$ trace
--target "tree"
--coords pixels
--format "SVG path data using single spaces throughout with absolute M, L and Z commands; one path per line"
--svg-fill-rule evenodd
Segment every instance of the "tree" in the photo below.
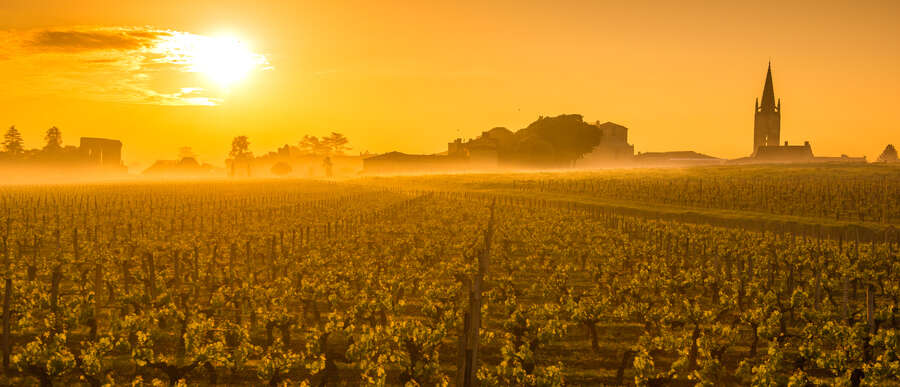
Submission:
M 323 161 L 323 165 L 327 177 L 330 178 L 333 176 L 333 164 L 330 158 L 327 155 Z
M 328 146 L 317 137 L 313 136 L 305 135 L 302 140 L 298 143 L 298 147 L 303 153 L 313 155 L 327 155 L 329 151 Z
M 229 154 L 232 158 L 237 159 L 243 159 L 253 154 L 249 150 L 249 146 L 250 144 L 247 136 L 238 136 L 233 139 L 232 144 L 232 148 Z
M 53 126 L 46 131 L 45 137 L 46 145 L 43 150 L 48 150 L 53 151 L 58 150 L 62 148 L 62 136 L 61 132 L 57 127 Z
M 234 175 L 235 171 L 235 165 L 239 160 L 246 161 L 247 173 L 249 177 L 251 168 L 250 161 L 253 156 L 249 149 L 250 144 L 247 136 L 236 136 L 232 142 L 232 148 L 229 154 L 233 158 L 231 165 L 232 169 L 231 174 Z
M 351 148 L 345 145 L 350 141 L 345 136 L 339 133 L 332 132 L 329 136 L 320 138 L 313 136 L 305 135 L 303 139 L 298 143 L 298 147 L 303 153 L 318 156 L 342 155 Z
M 5 151 L 11 154 L 16 155 L 22 154 L 24 151 L 24 143 L 20 132 L 14 127 L 16 126 L 11 126 L 4 136 L 3 146 Z
M 326 145 L 330 152 L 330 154 L 337 155 L 342 155 L 351 148 L 346 145 L 349 141 L 345 136 L 339 133 L 333 132 L 328 136 L 323 138 L 322 142 Z
M 515 137 L 518 143 L 514 156 L 519 162 L 538 166 L 569 166 L 584 155 L 591 152 L 603 139 L 602 130 L 596 126 L 584 122 L 582 116 L 577 114 L 566 114 L 555 117 L 542 117 L 525 128 L 516 132 Z

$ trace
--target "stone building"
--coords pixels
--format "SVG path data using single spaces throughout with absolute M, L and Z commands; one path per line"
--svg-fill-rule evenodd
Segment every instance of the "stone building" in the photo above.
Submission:
M 779 144 L 781 132 L 781 106 L 780 99 L 776 100 L 774 92 L 771 64 L 769 62 L 761 100 L 757 99 L 755 106 L 754 127 L 754 140 L 753 151 L 750 157 L 732 160 L 733 163 L 780 163 L 839 162 L 843 163 L 852 162 L 865 162 L 865 157 L 852 157 L 844 155 L 837 157 L 820 157 L 814 156 L 809 141 L 804 141 L 803 145 L 790 145 L 786 140 L 783 145 Z
M 515 131 L 498 126 L 482 133 L 476 138 L 465 141 L 460 138 L 448 143 L 446 153 L 427 155 L 413 155 L 394 152 L 367 158 L 363 162 L 364 173 L 407 173 L 421 171 L 491 171 L 501 169 L 568 168 L 574 166 L 606 166 L 626 164 L 632 162 L 635 147 L 627 142 L 627 127 L 609 122 L 587 123 L 580 114 L 565 114 L 554 117 L 540 117 L 525 128 Z
M 477 138 L 464 142 L 459 138 L 448 144 L 447 155 L 452 158 L 456 158 L 462 160 L 466 160 L 466 168 L 477 169 L 492 169 L 496 168 L 500 165 L 501 153 L 510 151 L 516 144 L 515 136 L 513 132 L 503 127 L 497 127 L 484 132 Z
M 801 145 L 789 145 L 787 141 L 781 146 L 760 146 L 754 156 L 756 160 L 763 162 L 812 162 L 815 158 L 811 149 L 810 143 L 808 141 Z
M 591 152 L 584 155 L 581 159 L 576 162 L 578 166 L 618 165 L 632 162 L 634 157 L 634 145 L 627 143 L 627 127 L 610 122 L 601 123 L 597 121 L 592 125 L 597 128 L 601 135 L 599 144 L 595 146 Z
M 84 159 L 90 163 L 96 165 L 117 167 L 122 166 L 122 145 L 121 141 L 101 138 L 81 137 L 80 140 L 79 151 Z

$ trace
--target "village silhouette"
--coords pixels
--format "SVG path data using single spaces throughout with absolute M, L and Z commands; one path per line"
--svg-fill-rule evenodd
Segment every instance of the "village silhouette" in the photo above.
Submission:
M 581 114 L 564 114 L 553 117 L 541 116 L 526 127 L 515 131 L 504 127 L 496 127 L 486 131 L 476 138 L 465 140 L 461 138 L 448 142 L 446 151 L 435 154 L 410 154 L 394 151 L 382 154 L 348 154 L 350 139 L 338 132 L 321 138 L 307 135 L 295 145 L 287 144 L 275 151 L 256 156 L 252 153 L 250 139 L 245 136 L 235 137 L 224 168 L 200 161 L 189 147 L 181 147 L 175 160 L 159 160 L 140 173 L 145 176 L 195 178 L 223 176 L 238 177 L 323 177 L 392 174 L 411 174 L 457 172 L 487 172 L 507 170 L 535 170 L 586 169 L 620 167 L 656 167 L 717 165 L 811 163 L 867 163 L 866 156 L 815 156 L 809 140 L 799 144 L 782 143 L 781 117 L 782 111 L 781 100 L 775 96 L 771 61 L 765 76 L 761 98 L 755 99 L 752 149 L 748 156 L 735 159 L 725 159 L 688 150 L 634 153 L 634 146 L 628 142 L 628 128 L 613 122 L 586 122 Z M 123 143 L 115 139 L 80 137 L 78 146 L 63 145 L 63 132 L 56 126 L 46 130 L 45 145 L 39 149 L 26 149 L 20 131 L 13 125 L 4 134 L 0 156 L 0 176 L 36 172 L 60 176 L 82 173 L 95 176 L 122 176 L 129 172 L 123 161 Z M 893 145 L 888 144 L 875 163 L 899 163 L 898 154 Z

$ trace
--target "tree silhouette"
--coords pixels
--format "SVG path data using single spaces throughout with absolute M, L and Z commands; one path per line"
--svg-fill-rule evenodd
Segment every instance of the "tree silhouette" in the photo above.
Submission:
M 3 147 L 5 151 L 13 155 L 21 155 L 24 151 L 24 142 L 22 138 L 21 133 L 14 127 L 16 126 L 11 126 L 4 136 Z
M 232 144 L 231 150 L 229 154 L 232 158 L 237 159 L 242 159 L 246 158 L 251 155 L 252 155 L 249 150 L 250 143 L 247 136 L 238 136 L 233 139 Z
M 349 149 L 346 145 L 349 141 L 345 136 L 339 133 L 332 132 L 329 136 L 321 138 L 314 136 L 305 135 L 302 140 L 298 143 L 298 147 L 302 153 L 318 156 L 342 155 Z
M 251 169 L 250 161 L 253 157 L 251 152 L 249 150 L 250 143 L 247 136 L 238 136 L 233 139 L 231 150 L 229 154 L 232 158 L 232 172 L 231 170 L 232 177 L 235 173 L 235 164 L 240 160 L 246 162 L 247 171 L 247 175 L 250 176 L 250 167 Z
M 44 150 L 52 151 L 56 151 L 62 148 L 62 136 L 61 132 L 57 127 L 53 126 L 46 131 L 45 138 L 46 144 Z
M 325 173 L 328 178 L 331 178 L 333 175 L 333 164 L 330 158 L 327 155 L 323 161 L 323 166 L 325 170 Z
M 339 133 L 333 132 L 329 136 L 322 139 L 322 142 L 326 145 L 330 152 L 330 154 L 338 155 L 342 155 L 350 148 L 346 145 L 349 141 L 345 136 Z
M 317 137 L 313 136 L 305 135 L 302 140 L 298 143 L 298 147 L 302 152 L 306 154 L 317 155 L 324 155 L 328 154 L 329 150 L 328 146 Z
M 521 131 L 517 135 L 534 136 L 552 145 L 554 156 L 557 162 L 566 166 L 590 151 L 602 141 L 602 132 L 594 126 L 584 122 L 582 116 L 577 114 L 570 114 L 553 117 L 547 117 L 537 120 Z
M 542 117 L 525 128 L 515 132 L 516 145 L 514 153 L 510 156 L 518 162 L 531 165 L 562 167 L 570 166 L 585 154 L 591 152 L 593 148 L 601 142 L 603 138 L 602 131 L 595 126 L 584 122 L 582 116 L 577 114 L 565 114 L 554 117 Z

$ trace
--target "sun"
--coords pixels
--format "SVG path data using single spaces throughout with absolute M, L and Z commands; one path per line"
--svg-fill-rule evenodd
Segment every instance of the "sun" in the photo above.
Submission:
M 167 62 L 185 65 L 188 71 L 202 74 L 220 86 L 226 88 L 242 80 L 255 70 L 264 68 L 269 64 L 264 56 L 253 52 L 246 43 L 232 36 L 205 36 L 187 33 L 177 33 L 160 43 L 158 48 L 165 53 Z
M 221 86 L 229 86 L 243 79 L 253 70 L 261 64 L 259 55 L 255 54 L 239 40 L 231 37 L 215 37 L 205 39 L 196 49 L 194 61 L 195 70 L 206 75 Z

